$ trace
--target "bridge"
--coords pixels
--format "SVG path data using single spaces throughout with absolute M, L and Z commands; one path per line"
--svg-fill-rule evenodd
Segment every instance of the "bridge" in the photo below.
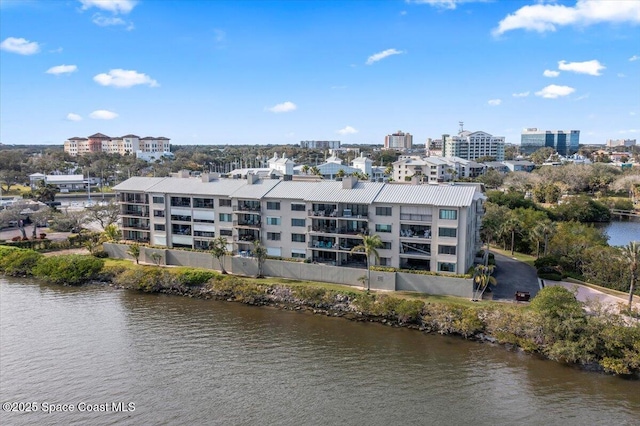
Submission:
M 627 210 L 611 209 L 611 214 L 615 216 L 619 216 L 620 218 L 624 217 L 633 218 L 640 218 L 640 214 L 636 211 L 632 210 Z

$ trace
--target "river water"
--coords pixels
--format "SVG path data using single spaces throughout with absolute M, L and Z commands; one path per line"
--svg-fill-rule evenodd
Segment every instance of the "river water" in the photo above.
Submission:
M 640 418 L 640 383 L 601 374 L 585 372 L 496 346 L 379 325 L 238 304 L 140 293 L 96 287 L 78 289 L 46 285 L 34 281 L 0 278 L 0 402 L 37 403 L 38 413 L 1 412 L 0 425 L 114 424 L 225 425 L 531 425 L 637 425 Z M 72 404 L 74 412 L 41 413 L 45 404 Z M 129 411 L 91 412 L 87 409 L 121 402 Z
M 633 241 L 640 241 L 640 220 L 635 219 L 633 220 L 615 220 L 603 226 L 607 235 L 609 236 L 608 244 L 612 246 L 624 246 Z

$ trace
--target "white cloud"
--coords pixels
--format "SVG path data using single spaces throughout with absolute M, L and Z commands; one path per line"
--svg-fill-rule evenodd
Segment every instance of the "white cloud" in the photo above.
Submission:
M 354 134 L 358 133 L 358 130 L 348 125 L 342 129 L 338 130 L 337 131 L 338 134 L 345 135 Z
M 63 48 L 62 47 L 58 47 L 58 48 L 50 50 L 49 49 L 49 53 L 61 53 L 63 52 Z
M 640 133 L 640 129 L 629 129 L 627 130 L 620 130 L 619 133 L 621 134 L 636 133 Z
M 488 1 L 486 0 L 405 0 L 409 3 L 422 4 L 427 4 L 434 7 L 442 9 L 446 9 L 451 10 L 456 9 L 457 5 L 464 3 L 481 2 Z
M 214 34 L 214 41 L 217 43 L 221 43 L 225 41 L 226 39 L 226 32 L 223 30 L 219 29 L 215 29 L 213 30 Z
M 627 76 L 623 73 L 619 73 L 618 72 L 617 77 L 621 78 L 625 78 Z
M 518 98 L 524 97 L 528 97 L 530 93 L 529 91 L 525 91 L 527 92 L 513 93 L 512 96 Z
M 541 3 L 525 6 L 510 14 L 499 22 L 498 27 L 493 30 L 493 34 L 497 36 L 512 30 L 521 29 L 540 32 L 555 31 L 557 27 L 570 25 L 585 26 L 604 22 L 619 23 L 623 22 L 640 23 L 640 2 L 631 0 L 612 0 L 608 1 L 594 0 L 578 0 L 574 7 L 557 4 L 545 4 Z
M 545 87 L 541 90 L 535 93 L 535 95 L 541 97 L 545 98 L 554 99 L 559 97 L 566 96 L 574 92 L 576 90 L 573 88 L 568 86 L 550 85 Z
M 388 49 L 374 54 L 369 57 L 366 62 L 367 65 L 372 65 L 372 64 L 385 58 L 394 55 L 396 55 L 405 53 L 405 52 L 397 50 L 398 49 Z
M 636 61 L 640 59 L 640 56 L 636 55 L 633 55 L 633 56 L 629 58 L 629 61 L 634 62 L 632 61 Z
M 278 104 L 277 104 L 272 107 L 266 108 L 266 110 L 275 113 L 281 113 L 293 111 L 297 109 L 297 105 L 294 103 L 289 101 L 285 101 L 285 102 Z
M 559 77 L 560 73 L 559 71 L 550 70 L 546 70 L 543 72 L 543 76 L 551 78 Z
M 82 9 L 85 10 L 95 7 L 99 9 L 111 12 L 115 14 L 128 14 L 136 6 L 137 2 L 136 0 L 79 0 L 82 5 Z
M 600 71 L 607 68 L 597 60 L 593 60 L 581 62 L 567 62 L 563 60 L 558 62 L 558 68 L 563 71 L 568 71 L 577 73 L 582 74 L 586 74 L 594 76 L 599 76 L 601 75 Z
M 69 74 L 74 72 L 78 70 L 76 65 L 59 65 L 49 68 L 46 72 L 46 73 L 56 75 L 65 74 Z
M 580 96 L 574 99 L 576 101 L 584 100 L 585 99 L 589 98 L 590 94 L 588 92 L 587 94 Z
M 117 113 L 106 110 L 97 110 L 92 112 L 89 116 L 93 119 L 108 120 L 114 119 L 118 117 Z
M 105 27 L 108 26 L 127 25 L 126 21 L 119 17 L 106 17 L 100 14 L 95 14 L 93 17 L 92 22 L 99 26 Z
M 67 120 L 77 122 L 82 120 L 82 118 L 80 115 L 73 113 L 68 113 L 66 117 Z
M 488 102 L 489 105 L 492 106 L 499 106 L 502 102 L 502 100 L 500 99 L 490 99 Z
M 0 45 L 0 49 L 6 51 L 23 55 L 30 55 L 40 52 L 40 47 L 37 42 L 31 42 L 23 38 L 7 37 Z
M 137 85 L 147 85 L 151 87 L 158 87 L 159 85 L 156 80 L 154 80 L 147 75 L 133 70 L 113 69 L 106 73 L 97 74 L 93 79 L 99 84 L 105 86 L 111 86 L 121 88 L 128 88 Z

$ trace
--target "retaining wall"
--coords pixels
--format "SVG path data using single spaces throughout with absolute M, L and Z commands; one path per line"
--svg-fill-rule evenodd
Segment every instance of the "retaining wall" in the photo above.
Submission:
M 371 279 L 370 286 L 371 290 L 404 291 L 411 291 L 436 295 L 448 295 L 471 298 L 473 290 L 473 284 L 471 279 L 393 272 L 371 271 Z M 363 287 L 363 283 L 359 278 L 368 274 L 365 269 L 266 259 L 263 272 L 265 276 L 280 277 L 290 279 L 314 281 L 333 283 L 359 287 Z M 160 253 L 160 265 L 180 266 L 220 270 L 219 261 L 209 253 L 167 249 L 160 249 L 141 247 L 141 261 L 147 263 L 154 263 L 151 253 Z M 234 275 L 255 276 L 258 272 L 257 262 L 254 258 L 233 256 L 226 256 L 224 260 L 225 269 Z M 104 250 L 113 258 L 131 259 L 127 252 L 129 246 L 124 244 L 104 243 Z

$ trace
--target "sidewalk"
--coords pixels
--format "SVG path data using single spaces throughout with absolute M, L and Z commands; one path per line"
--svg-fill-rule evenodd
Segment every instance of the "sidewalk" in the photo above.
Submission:
M 562 286 L 571 291 L 577 290 L 576 299 L 582 302 L 596 301 L 600 303 L 608 309 L 614 308 L 616 311 L 621 303 L 626 307 L 628 303 L 628 298 L 619 297 L 607 294 L 593 288 L 571 282 L 545 280 L 545 285 L 548 286 L 557 285 Z M 633 305 L 636 308 L 640 308 L 640 304 L 639 297 L 635 295 Z

